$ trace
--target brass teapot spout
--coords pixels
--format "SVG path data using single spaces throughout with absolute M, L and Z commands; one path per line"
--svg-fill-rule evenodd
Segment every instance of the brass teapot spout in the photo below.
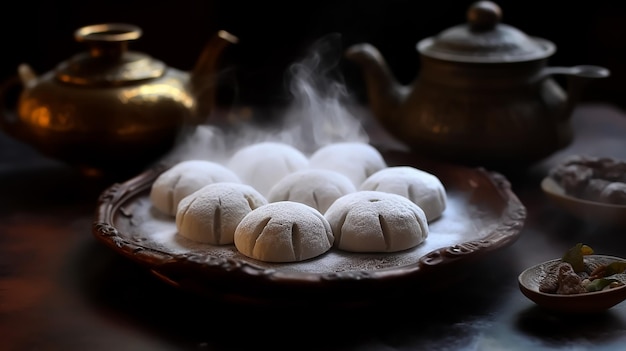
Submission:
M 201 119 L 210 116 L 215 105 L 215 93 L 219 60 L 224 49 L 231 44 L 238 44 L 238 38 L 232 34 L 223 30 L 219 30 L 210 40 L 205 46 L 193 69 L 190 74 L 190 90 L 193 96 L 195 96 L 197 104 L 195 115 L 200 117 Z
M 129 43 L 141 37 L 142 29 L 130 24 L 108 23 L 82 27 L 75 31 L 75 40 L 85 44 L 89 49 L 79 53 L 39 76 L 26 64 L 19 65 L 16 82 L 21 88 L 15 109 L 14 118 L 8 118 L 7 108 L 2 106 L 3 114 L 0 125 L 9 133 L 40 150 L 43 154 L 70 164 L 86 168 L 109 169 L 147 165 L 166 153 L 199 124 L 206 122 L 214 111 L 220 58 L 225 48 L 237 42 L 237 37 L 225 31 L 219 31 L 206 44 L 192 71 L 188 72 L 168 66 L 163 62 L 146 54 L 130 50 Z M 1 100 L 4 105 L 4 92 Z

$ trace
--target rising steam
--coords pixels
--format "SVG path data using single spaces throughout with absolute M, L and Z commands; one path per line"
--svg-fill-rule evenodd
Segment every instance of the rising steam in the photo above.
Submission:
M 289 84 L 293 100 L 285 115 L 285 119 L 290 130 L 294 135 L 300 135 L 301 145 L 296 145 L 305 152 L 311 152 L 320 147 L 329 144 L 342 141 L 358 141 L 367 142 L 368 138 L 359 120 L 354 117 L 348 109 L 353 102 L 337 69 L 339 63 L 341 48 L 339 35 L 332 34 L 314 43 L 308 55 L 302 61 L 294 63 L 289 70 Z
M 307 155 L 324 145 L 344 141 L 368 142 L 369 138 L 362 125 L 361 121 L 351 113 L 349 107 L 355 105 L 344 83 L 338 68 L 342 52 L 339 34 L 330 34 L 313 43 L 303 59 L 290 65 L 286 73 L 286 82 L 290 96 L 290 105 L 276 118 L 271 118 L 277 122 L 270 128 L 260 128 L 250 123 L 238 123 L 235 131 L 226 133 L 219 128 L 209 125 L 202 125 L 169 155 L 165 158 L 165 162 L 173 163 L 188 159 L 206 159 L 224 163 L 234 151 L 244 146 L 264 141 L 273 141 L 287 143 L 299 149 Z

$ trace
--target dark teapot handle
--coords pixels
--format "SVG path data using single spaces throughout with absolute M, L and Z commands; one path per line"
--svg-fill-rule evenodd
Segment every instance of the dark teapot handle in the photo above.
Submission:
M 542 72 L 545 78 L 546 78 L 552 75 L 564 75 L 568 77 L 567 83 L 567 110 L 564 116 L 569 116 L 575 104 L 579 101 L 583 91 L 588 82 L 593 79 L 604 78 L 610 76 L 610 71 L 603 67 L 591 65 L 577 65 L 579 66 L 567 67 L 546 67 Z
M 569 76 L 586 79 L 605 78 L 610 75 L 610 71 L 603 67 L 591 65 L 577 65 L 579 66 L 567 67 L 546 67 L 543 72 L 545 76 L 552 75 L 557 75 L 557 74 Z
M 589 65 L 578 65 L 580 66 L 566 67 L 546 67 L 542 72 L 545 78 L 552 75 L 563 75 L 568 76 L 567 86 L 568 96 L 573 97 L 574 102 L 578 98 L 584 87 L 591 79 L 605 78 L 610 75 L 610 71 L 604 67 Z

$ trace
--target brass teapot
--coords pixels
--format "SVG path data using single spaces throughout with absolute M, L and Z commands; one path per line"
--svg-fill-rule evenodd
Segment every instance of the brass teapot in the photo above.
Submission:
M 467 23 L 450 28 L 433 37 L 423 39 L 417 44 L 421 65 L 419 76 L 409 85 L 400 85 L 392 75 L 381 53 L 369 43 L 360 43 L 350 46 L 345 53 L 347 59 L 357 64 L 363 70 L 370 110 L 383 127 L 418 154 L 431 158 L 463 163 L 498 167 L 527 166 L 568 145 L 573 137 L 569 122 L 573 107 L 579 99 L 583 88 L 590 79 L 608 77 L 608 69 L 596 66 L 548 67 L 547 60 L 556 51 L 556 46 L 548 40 L 528 36 L 518 29 L 500 22 L 502 13 L 498 5 L 489 1 L 480 1 L 472 4 L 467 12 Z M 553 75 L 567 76 L 566 91 L 553 79 Z
M 226 31 L 219 31 L 209 40 L 191 72 L 187 72 L 170 67 L 146 54 L 129 50 L 128 43 L 141 37 L 142 30 L 134 24 L 106 23 L 82 27 L 75 31 L 75 40 L 88 45 L 88 50 L 77 54 L 40 77 L 26 64 L 19 65 L 15 85 L 21 86 L 14 114 L 4 113 L 2 117 L 2 127 L 10 135 L 33 146 L 47 156 L 85 169 L 102 170 L 120 170 L 146 165 L 166 153 L 188 132 L 207 119 L 214 108 L 218 60 L 224 48 L 238 41 L 236 37 Z

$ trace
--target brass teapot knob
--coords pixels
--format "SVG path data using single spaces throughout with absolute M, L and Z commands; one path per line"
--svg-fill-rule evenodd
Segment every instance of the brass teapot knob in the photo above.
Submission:
M 100 57 L 102 56 L 117 57 L 121 56 L 123 52 L 127 50 L 128 42 L 139 38 L 142 34 L 142 30 L 138 27 L 134 25 L 122 23 L 106 23 L 87 26 L 80 28 L 74 33 L 76 42 L 83 42 L 89 45 L 90 53 L 92 57 Z
M 82 27 L 75 31 L 74 37 L 77 42 L 86 44 L 88 51 L 79 53 L 58 66 L 56 70 L 56 77 L 63 82 L 82 86 L 103 87 L 122 86 L 134 84 L 141 84 L 151 79 L 156 79 L 166 74 L 166 68 L 164 63 L 151 57 L 146 54 L 129 50 L 129 43 L 140 38 L 142 34 L 141 28 L 132 24 L 120 23 L 104 23 Z
M 471 29 L 478 31 L 485 31 L 492 30 L 500 22 L 502 15 L 501 8 L 496 4 L 490 1 L 478 1 L 471 5 L 467 13 L 467 19 Z

